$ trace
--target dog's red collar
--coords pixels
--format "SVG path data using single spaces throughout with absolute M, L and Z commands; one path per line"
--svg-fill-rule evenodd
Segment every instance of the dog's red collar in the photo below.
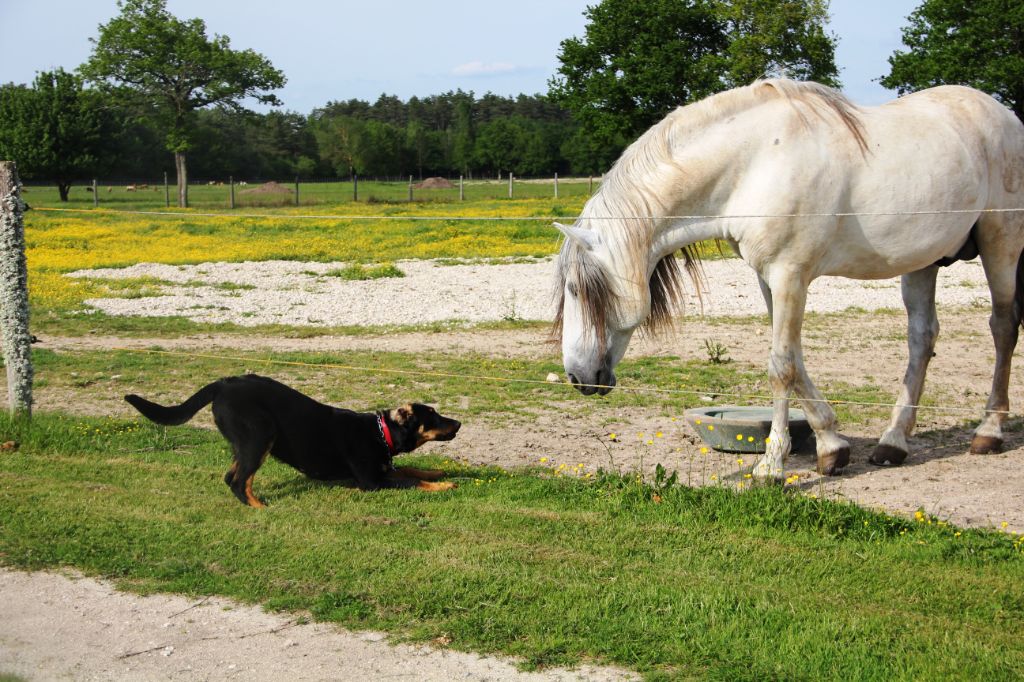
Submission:
M 387 446 L 389 454 L 393 456 L 395 452 L 393 441 L 389 428 L 384 418 L 383 413 L 377 413 L 377 422 L 379 430 L 384 441 Z

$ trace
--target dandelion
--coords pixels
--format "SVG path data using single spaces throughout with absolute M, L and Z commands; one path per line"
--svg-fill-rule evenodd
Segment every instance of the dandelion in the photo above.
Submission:
M 744 475 L 744 478 L 749 479 L 753 478 L 751 473 L 748 473 Z
M 713 426 L 715 425 L 708 425 L 708 429 L 709 431 L 713 431 L 715 427 Z
M 704 446 L 700 448 L 700 453 L 706 455 L 708 452 L 709 451 L 707 447 L 705 446 Z
M 743 439 L 743 435 L 741 434 L 737 434 L 736 439 L 738 441 L 742 441 Z
M 609 439 L 615 441 L 613 440 L 617 440 L 617 435 L 616 433 L 612 433 L 609 435 Z
M 541 457 L 539 461 L 541 462 L 539 463 L 546 463 L 550 460 L 549 459 L 548 457 Z
M 657 438 L 662 438 L 663 436 L 663 432 L 659 431 L 655 434 L 656 439 Z
M 963 534 L 959 531 L 957 531 L 954 533 L 954 537 L 959 537 Z
M 915 512 L 914 516 L 917 521 L 920 522 L 924 519 L 924 514 L 919 510 Z
M 1004 521 L 1002 523 L 1001 521 L 1000 527 L 1005 530 L 1008 526 L 1009 525 L 1008 522 Z
M 742 466 L 744 464 L 744 460 L 741 458 L 740 458 L 736 460 L 738 465 Z

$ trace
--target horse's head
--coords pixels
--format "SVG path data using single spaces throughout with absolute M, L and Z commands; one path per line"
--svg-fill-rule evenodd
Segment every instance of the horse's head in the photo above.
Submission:
M 566 227 L 555 224 L 566 236 L 557 264 L 555 336 L 561 339 L 564 369 L 571 383 L 585 395 L 606 394 L 616 385 L 615 368 L 624 355 L 634 331 L 642 325 L 651 326 L 668 321 L 671 305 L 681 299 L 682 289 L 674 256 L 669 256 L 649 266 L 647 253 L 635 253 L 621 244 L 605 242 L 598 232 L 577 227 Z

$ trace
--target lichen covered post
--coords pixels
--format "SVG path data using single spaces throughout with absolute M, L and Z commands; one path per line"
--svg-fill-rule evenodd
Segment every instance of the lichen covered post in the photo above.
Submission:
M 33 371 L 30 352 L 29 315 L 23 213 L 25 206 L 20 197 L 20 187 L 15 164 L 8 161 L 0 161 L 0 334 L 2 338 L 2 350 L 5 363 L 10 410 L 14 414 L 31 415 Z

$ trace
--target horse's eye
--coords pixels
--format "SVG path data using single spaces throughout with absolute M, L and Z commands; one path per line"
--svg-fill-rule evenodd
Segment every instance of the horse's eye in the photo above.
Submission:
M 567 287 L 569 294 L 575 299 L 578 295 L 578 291 L 577 287 L 575 283 L 569 283 Z

